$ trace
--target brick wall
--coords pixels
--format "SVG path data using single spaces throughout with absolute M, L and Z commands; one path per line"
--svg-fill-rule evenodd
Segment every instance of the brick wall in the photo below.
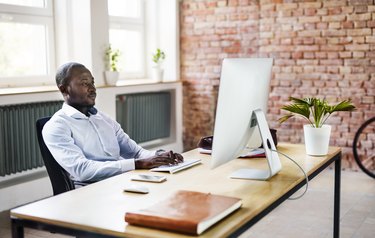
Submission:
M 375 0 L 322 1 L 278 0 L 182 0 L 180 4 L 181 72 L 184 91 L 184 150 L 194 149 L 201 136 L 212 135 L 222 59 L 228 57 L 274 57 L 274 63 L 268 112 L 267 116 L 270 127 L 278 129 L 278 141 L 301 143 L 303 139 L 302 120 L 292 119 L 281 125 L 276 121 L 283 113 L 279 108 L 286 103 L 289 96 L 302 97 L 325 97 L 329 102 L 334 103 L 350 97 L 359 110 L 350 113 L 342 112 L 332 115 L 328 123 L 333 126 L 330 144 L 343 147 L 343 167 L 356 169 L 353 159 L 351 147 L 355 132 L 365 120 L 375 115 Z

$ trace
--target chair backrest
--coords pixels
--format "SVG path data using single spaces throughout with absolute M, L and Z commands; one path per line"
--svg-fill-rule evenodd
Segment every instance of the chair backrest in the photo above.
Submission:
M 37 136 L 40 150 L 42 155 L 43 160 L 52 185 L 53 190 L 53 194 L 56 195 L 68 191 L 75 189 L 74 182 L 69 178 L 69 173 L 60 166 L 56 161 L 45 144 L 42 135 L 42 130 L 45 124 L 51 117 L 45 117 L 37 120 L 36 123 Z

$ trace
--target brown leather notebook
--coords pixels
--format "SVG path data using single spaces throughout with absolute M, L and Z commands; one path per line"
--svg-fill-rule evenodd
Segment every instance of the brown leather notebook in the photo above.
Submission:
M 180 190 L 163 200 L 158 202 L 147 208 L 132 212 L 127 212 L 125 215 L 125 221 L 132 225 L 136 225 L 189 234 L 198 235 L 214 224 L 242 206 L 242 200 L 237 198 L 219 195 L 190 191 Z

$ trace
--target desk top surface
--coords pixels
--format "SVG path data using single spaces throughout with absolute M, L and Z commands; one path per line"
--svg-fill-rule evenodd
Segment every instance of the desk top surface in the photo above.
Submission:
M 149 237 L 189 237 L 185 235 L 128 225 L 124 220 L 125 212 L 135 210 L 149 206 L 157 201 L 162 199 L 178 189 L 206 192 L 241 198 L 244 202 L 241 208 L 203 233 L 201 237 L 226 237 L 262 211 L 304 179 L 304 175 L 295 164 L 285 157 L 280 156 L 282 167 L 280 172 L 267 181 L 246 180 L 229 178 L 230 174 L 240 168 L 250 168 L 267 169 L 267 163 L 264 158 L 248 159 L 237 159 L 212 170 L 210 168 L 210 155 L 199 154 L 196 149 L 182 154 L 186 158 L 202 158 L 202 163 L 191 168 L 175 174 L 169 174 L 137 170 L 126 173 L 65 193 L 22 206 L 11 210 L 11 216 L 17 218 L 43 222 L 64 227 L 74 228 L 116 236 Z M 295 160 L 308 174 L 312 173 L 340 152 L 340 148 L 330 147 L 328 156 L 314 157 L 306 155 L 304 145 L 295 145 L 282 143 L 276 148 Z M 167 181 L 160 183 L 151 183 L 131 181 L 130 177 L 137 173 L 163 174 L 167 176 Z M 140 183 L 148 187 L 150 191 L 148 194 L 135 194 L 122 192 L 126 183 Z

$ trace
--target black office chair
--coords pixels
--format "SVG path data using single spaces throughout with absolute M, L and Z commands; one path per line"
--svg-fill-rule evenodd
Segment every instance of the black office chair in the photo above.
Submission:
M 51 117 L 45 117 L 37 120 L 36 123 L 37 136 L 40 149 L 44 163 L 52 185 L 53 190 L 53 194 L 56 195 L 75 189 L 75 184 L 70 178 L 69 173 L 60 166 L 56 161 L 45 144 L 42 135 L 42 130 L 45 124 Z

